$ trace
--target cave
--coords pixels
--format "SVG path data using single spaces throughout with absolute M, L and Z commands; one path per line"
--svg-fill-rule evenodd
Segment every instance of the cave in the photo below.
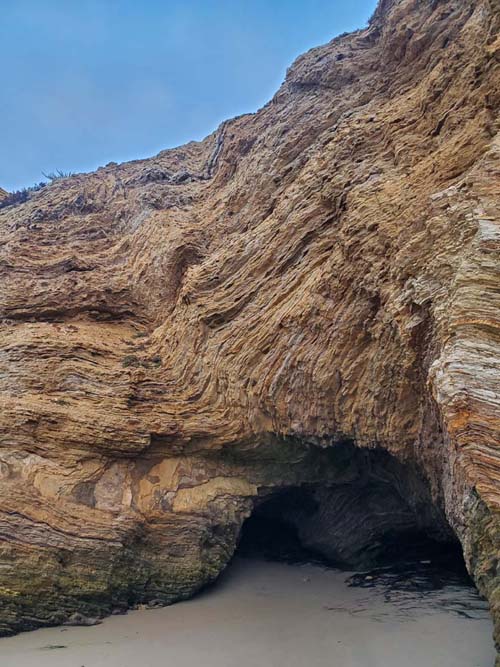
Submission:
M 354 462 L 354 474 L 349 475 L 349 481 L 304 483 L 265 491 L 256 500 L 252 511 L 241 527 L 236 555 L 293 563 L 315 563 L 324 566 L 357 571 L 388 571 L 406 573 L 406 584 L 435 589 L 452 581 L 471 583 L 464 561 L 461 545 L 448 523 L 443 510 L 432 496 L 426 480 L 414 466 L 402 463 L 383 450 L 360 450 L 351 443 L 345 443 L 339 448 L 340 458 L 331 459 L 334 465 L 347 458 Z

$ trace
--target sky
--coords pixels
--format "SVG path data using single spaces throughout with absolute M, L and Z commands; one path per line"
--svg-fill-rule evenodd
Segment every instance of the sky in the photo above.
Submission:
M 376 0 L 0 0 L 0 186 L 11 191 L 43 180 L 42 173 L 59 170 L 77 172 L 90 171 L 111 161 L 117 162 L 150 156 L 164 149 L 205 137 L 226 118 L 257 110 L 270 99 L 283 80 L 287 67 L 305 50 L 324 43 L 343 32 L 363 27 L 375 9 Z

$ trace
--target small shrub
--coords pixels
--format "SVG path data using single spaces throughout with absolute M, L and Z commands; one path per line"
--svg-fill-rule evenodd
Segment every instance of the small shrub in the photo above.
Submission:
M 69 171 L 65 172 L 61 170 L 57 170 L 54 172 L 50 172 L 48 173 L 42 172 L 42 175 L 51 182 L 61 179 L 70 177 L 74 175 L 74 173 Z
M 0 209 L 10 206 L 14 206 L 25 202 L 30 198 L 31 194 L 40 190 L 49 184 L 45 181 L 41 181 L 41 182 L 25 188 L 9 193 L 4 199 L 0 200 Z M 72 172 L 65 172 L 61 170 L 57 170 L 54 172 L 42 173 L 49 183 L 52 183 L 57 180 L 70 177 L 75 174 Z
M 9 193 L 4 199 L 0 200 L 0 209 L 10 206 L 14 206 L 25 202 L 29 199 L 31 194 L 40 190 L 48 184 L 44 182 L 40 182 L 40 183 Z

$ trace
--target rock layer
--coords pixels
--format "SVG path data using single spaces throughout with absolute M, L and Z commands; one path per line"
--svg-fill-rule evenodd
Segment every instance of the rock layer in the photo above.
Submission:
M 496 0 L 382 0 L 368 27 L 311 51 L 295 61 L 274 99 L 258 112 L 227 121 L 211 136 L 150 158 L 61 179 L 31 195 L 26 203 L 0 209 L 0 350 L 0 631 L 4 633 L 67 620 L 76 612 L 95 617 L 140 602 L 159 604 L 186 597 L 216 576 L 231 558 L 242 523 L 259 499 L 282 488 L 320 482 L 330 495 L 360 479 L 359 459 L 351 448 L 385 450 L 389 459 L 413 472 L 398 492 L 412 508 L 425 496 L 426 529 L 442 535 L 451 531 L 460 538 L 469 570 L 500 624 L 500 461 L 498 438 L 500 403 L 499 353 L 500 145 L 498 114 L 500 103 L 500 12 Z M 349 525 L 350 503 L 339 503 L 340 524 Z

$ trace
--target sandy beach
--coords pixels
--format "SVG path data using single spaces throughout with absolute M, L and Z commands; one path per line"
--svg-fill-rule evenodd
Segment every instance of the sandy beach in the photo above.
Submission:
M 193 599 L 167 608 L 134 611 L 122 616 L 114 616 L 93 627 L 60 627 L 40 630 L 0 640 L 0 667 L 159 667 L 254 667 L 258 665 L 269 667 L 402 667 L 492 667 L 494 660 L 491 623 L 485 605 L 472 588 L 452 586 L 423 595 L 408 592 L 388 597 L 381 588 L 348 587 L 346 573 L 310 565 L 290 565 L 250 559 L 236 559 L 216 584 Z

